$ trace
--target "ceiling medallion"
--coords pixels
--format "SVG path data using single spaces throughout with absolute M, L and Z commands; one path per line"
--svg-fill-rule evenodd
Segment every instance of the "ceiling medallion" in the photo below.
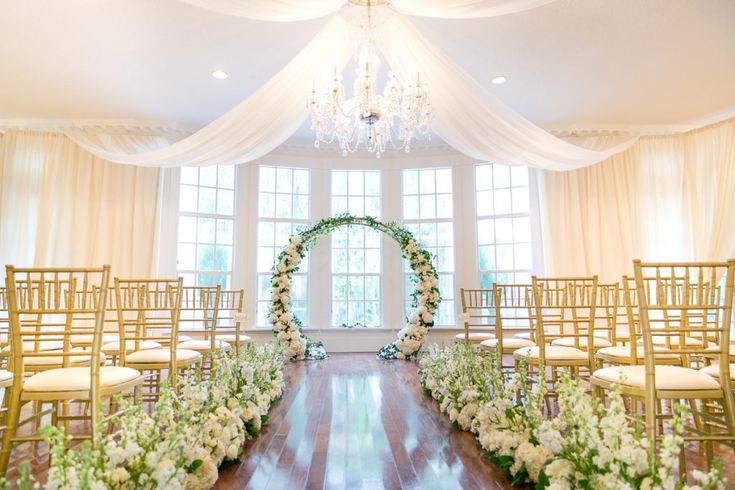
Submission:
M 385 0 L 350 0 L 350 4 L 364 6 L 367 10 L 366 35 L 357 53 L 355 76 L 352 98 L 346 99 L 341 73 L 335 68 L 331 80 L 322 84 L 314 83 L 308 102 L 311 118 L 311 128 L 315 134 L 315 147 L 337 141 L 344 157 L 362 147 L 379 158 L 389 148 L 410 152 L 412 140 L 430 139 L 431 112 L 428 87 L 418 72 L 411 75 L 410 79 L 402 81 L 395 72 L 389 70 L 382 94 L 377 91 L 377 78 L 381 63 L 381 56 L 373 37 L 373 6 L 386 4 Z

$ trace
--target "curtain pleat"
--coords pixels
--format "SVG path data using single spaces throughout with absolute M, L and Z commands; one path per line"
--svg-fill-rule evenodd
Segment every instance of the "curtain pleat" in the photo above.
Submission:
M 85 266 L 110 264 L 114 275 L 133 277 L 150 277 L 155 271 L 161 169 L 112 164 L 91 155 L 62 134 L 10 131 L 1 137 L 3 148 L 0 175 L 0 263 L 21 266 Z

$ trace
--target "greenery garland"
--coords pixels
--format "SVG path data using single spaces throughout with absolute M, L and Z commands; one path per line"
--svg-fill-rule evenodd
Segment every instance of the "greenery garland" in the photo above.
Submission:
M 299 270 L 301 261 L 320 238 L 343 226 L 364 226 L 386 234 L 399 244 L 403 257 L 408 260 L 414 273 L 412 281 L 415 286 L 413 294 L 412 313 L 408 318 L 406 326 L 398 333 L 396 340 L 382 347 L 377 354 L 380 359 L 409 359 L 418 352 L 428 331 L 434 324 L 434 315 L 441 301 L 441 297 L 438 287 L 438 275 L 431 261 L 431 254 L 420 245 L 410 231 L 393 222 L 386 223 L 369 216 L 359 217 L 348 214 L 341 214 L 333 217 L 320 220 L 310 228 L 298 234 L 291 236 L 289 242 L 279 255 L 274 267 L 271 279 L 272 297 L 269 321 L 286 355 L 293 360 L 302 359 L 325 359 L 326 352 L 321 342 L 312 342 L 302 331 L 300 319 L 291 312 L 291 287 L 292 275 Z

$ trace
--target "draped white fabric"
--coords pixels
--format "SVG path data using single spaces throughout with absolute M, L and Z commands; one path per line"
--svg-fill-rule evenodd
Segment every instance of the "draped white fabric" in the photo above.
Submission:
M 539 172 L 540 203 L 546 273 L 552 275 L 599 274 L 603 281 L 618 281 L 622 272 L 631 273 L 633 259 L 692 261 L 725 260 L 735 255 L 735 190 L 735 119 L 713 126 L 675 136 L 643 137 L 628 150 L 600 164 L 570 172 Z
M 0 138 L 0 263 L 21 266 L 82 266 L 111 264 L 114 274 L 129 277 L 149 277 L 155 273 L 161 170 L 113 164 L 101 160 L 88 153 L 60 133 L 27 132 L 9 131 Z M 135 137 L 129 145 L 134 148 L 143 143 L 143 137 Z M 124 147 L 125 136 L 116 136 L 111 140 Z M 148 147 L 160 144 L 157 137 L 149 140 Z
M 228 15 L 264 21 L 291 22 L 319 18 L 338 11 L 346 2 L 346 0 L 179 0 L 181 1 L 205 9 Z
M 384 53 L 393 69 L 407 77 L 411 76 L 410 67 L 417 67 L 429 85 L 435 118 L 432 127 L 438 135 L 457 150 L 475 159 L 538 167 L 553 170 L 568 170 L 597 163 L 626 148 L 634 139 L 602 151 L 581 148 L 555 137 L 522 117 L 490 94 L 450 59 L 435 49 L 416 28 L 400 15 L 394 14 L 382 27 Z M 191 136 L 162 149 L 145 152 L 122 151 L 105 144 L 92 133 L 69 133 L 70 137 L 88 151 L 105 160 L 117 163 L 169 167 L 188 165 L 206 165 L 248 162 L 266 155 L 293 134 L 303 122 L 307 114 L 306 101 L 315 74 L 330 73 L 334 67 L 341 71 L 347 63 L 359 28 L 337 15 L 324 28 L 287 66 L 261 88 L 230 111 Z
M 69 137 L 90 152 L 107 161 L 145 166 L 174 167 L 188 165 L 230 164 L 251 161 L 267 154 L 280 145 L 298 129 L 307 116 L 307 98 L 312 86 L 313 73 L 330 73 L 335 66 L 341 71 L 351 56 L 351 41 L 355 28 L 338 15 L 283 69 L 253 94 L 227 113 L 192 135 L 168 147 L 143 153 L 123 151 L 107 146 L 94 133 L 80 132 L 68 133 Z
M 634 142 L 634 137 L 605 151 L 590 150 L 570 144 L 552 135 L 524 118 L 489 93 L 449 58 L 436 50 L 420 32 L 404 18 L 395 15 L 389 22 L 386 31 L 390 37 L 387 41 L 391 48 L 389 61 L 393 70 L 402 72 L 404 77 L 409 75 L 405 67 L 419 66 L 430 88 L 432 108 L 435 118 L 432 127 L 441 138 L 460 152 L 479 160 L 504 162 L 508 164 L 527 165 L 554 170 L 568 170 L 593 164 L 625 149 Z
M 441 0 L 393 0 L 389 3 L 399 12 L 415 16 L 458 19 L 470 19 L 506 15 L 538 7 L 557 0 L 455 0 L 451 1 Z
M 185 3 L 227 15 L 266 21 L 289 22 L 319 18 L 336 12 L 349 3 L 347 0 L 179 0 Z M 509 14 L 538 7 L 556 0 L 456 0 L 452 1 L 440 0 L 391 0 L 387 3 L 401 13 L 416 16 L 463 19 L 489 17 Z

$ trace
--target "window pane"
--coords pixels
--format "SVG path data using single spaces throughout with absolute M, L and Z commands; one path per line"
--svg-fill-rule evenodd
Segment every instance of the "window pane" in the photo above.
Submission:
M 235 173 L 235 166 L 233 165 L 218 166 L 218 179 L 217 186 L 220 188 L 230 189 L 234 189 Z
M 177 270 L 195 270 L 196 245 L 192 244 L 183 244 L 179 243 L 177 249 Z
M 217 180 L 218 166 L 210 166 L 206 167 L 199 167 L 199 185 L 202 186 L 213 187 L 217 187 Z
M 453 192 L 452 183 L 452 168 L 442 168 L 436 170 L 436 191 L 439 193 L 445 193 L 450 194 Z
M 523 187 L 521 188 L 512 188 L 512 203 L 513 213 L 529 213 L 529 196 L 527 187 Z
M 491 244 L 495 242 L 494 235 L 494 225 L 493 220 L 489 219 L 483 219 L 477 221 L 478 242 L 480 245 Z
M 332 185 L 332 195 L 347 195 L 347 172 L 341 171 L 331 171 Z
M 511 174 L 511 180 L 512 186 L 516 187 L 523 186 L 528 186 L 528 168 L 523 166 L 510 166 Z
M 196 225 L 197 221 L 195 217 L 185 216 L 180 216 L 179 220 L 178 233 L 179 234 L 178 239 L 179 242 L 185 242 L 192 243 L 196 242 L 196 232 L 197 228 Z
M 480 165 L 476 167 L 476 190 L 488 190 L 493 188 L 492 179 L 492 165 Z
M 258 227 L 258 244 L 260 245 L 271 246 L 275 245 L 274 236 L 275 226 L 273 222 L 259 222 Z
M 419 192 L 422 194 L 428 194 L 436 192 L 435 181 L 435 173 L 434 169 L 423 169 L 419 171 Z
M 422 195 L 420 198 L 420 215 L 421 219 L 431 219 L 436 218 L 436 194 L 430 194 L 428 195 Z
M 281 193 L 292 193 L 292 188 L 293 170 L 288 168 L 282 168 L 280 167 L 276 169 L 276 192 Z
M 216 240 L 218 244 L 226 244 L 228 245 L 233 243 L 233 233 L 232 226 L 233 222 L 231 220 L 221 219 L 217 221 L 217 225 Z
M 380 196 L 380 172 L 365 172 L 365 195 L 370 196 Z
M 275 215 L 275 194 L 265 193 L 261 193 L 259 196 L 259 216 L 267 218 L 274 217 Z
M 308 195 L 309 193 L 309 170 L 297 170 L 299 169 L 293 171 L 293 192 L 297 194 Z
M 511 193 L 510 189 L 503 189 L 499 190 L 494 190 L 494 210 L 496 215 L 502 215 L 511 213 Z
M 405 195 L 414 194 L 418 194 L 418 170 L 407 170 L 402 173 L 403 193 Z
M 493 186 L 497 191 L 497 189 L 510 187 L 510 169 L 507 165 L 493 164 Z
M 179 210 L 182 212 L 196 212 L 197 208 L 198 197 L 198 188 L 193 186 L 185 185 L 180 186 L 180 197 Z
M 296 195 L 294 196 L 293 213 L 293 219 L 307 219 L 309 214 L 308 203 L 308 196 Z
M 276 212 L 275 216 L 278 218 L 291 218 L 292 211 L 291 207 L 292 203 L 292 198 L 291 194 L 276 194 Z
M 197 239 L 199 243 L 205 243 L 210 244 L 215 243 L 215 220 L 208 218 L 198 218 L 198 228 Z
M 187 184 L 195 186 L 198 185 L 198 167 L 181 167 L 181 171 L 180 182 L 182 184 Z
M 364 187 L 363 173 L 359 171 L 349 172 L 348 175 L 348 187 L 347 187 L 349 195 L 364 195 Z
M 417 219 L 419 216 L 419 196 L 406 196 L 403 200 L 403 213 L 404 219 Z
M 216 213 L 216 197 L 217 191 L 213 188 L 209 188 L 199 187 L 199 202 L 198 211 L 201 213 L 205 213 L 212 214 Z
M 265 192 L 269 192 L 271 193 L 275 192 L 275 168 L 269 167 L 259 167 L 259 191 L 261 194 Z
M 233 215 L 233 206 L 234 192 L 229 190 L 221 190 L 221 189 L 217 191 L 217 213 L 223 215 Z
M 526 217 L 513 218 L 513 237 L 515 242 L 531 242 L 530 224 L 530 219 Z
M 452 218 L 453 214 L 453 205 L 452 196 L 449 194 L 438 194 L 437 197 L 437 203 L 436 208 L 437 214 L 437 218 Z
M 481 191 L 476 193 L 477 207 L 477 214 L 480 216 L 488 216 L 493 214 L 493 195 L 492 191 Z

